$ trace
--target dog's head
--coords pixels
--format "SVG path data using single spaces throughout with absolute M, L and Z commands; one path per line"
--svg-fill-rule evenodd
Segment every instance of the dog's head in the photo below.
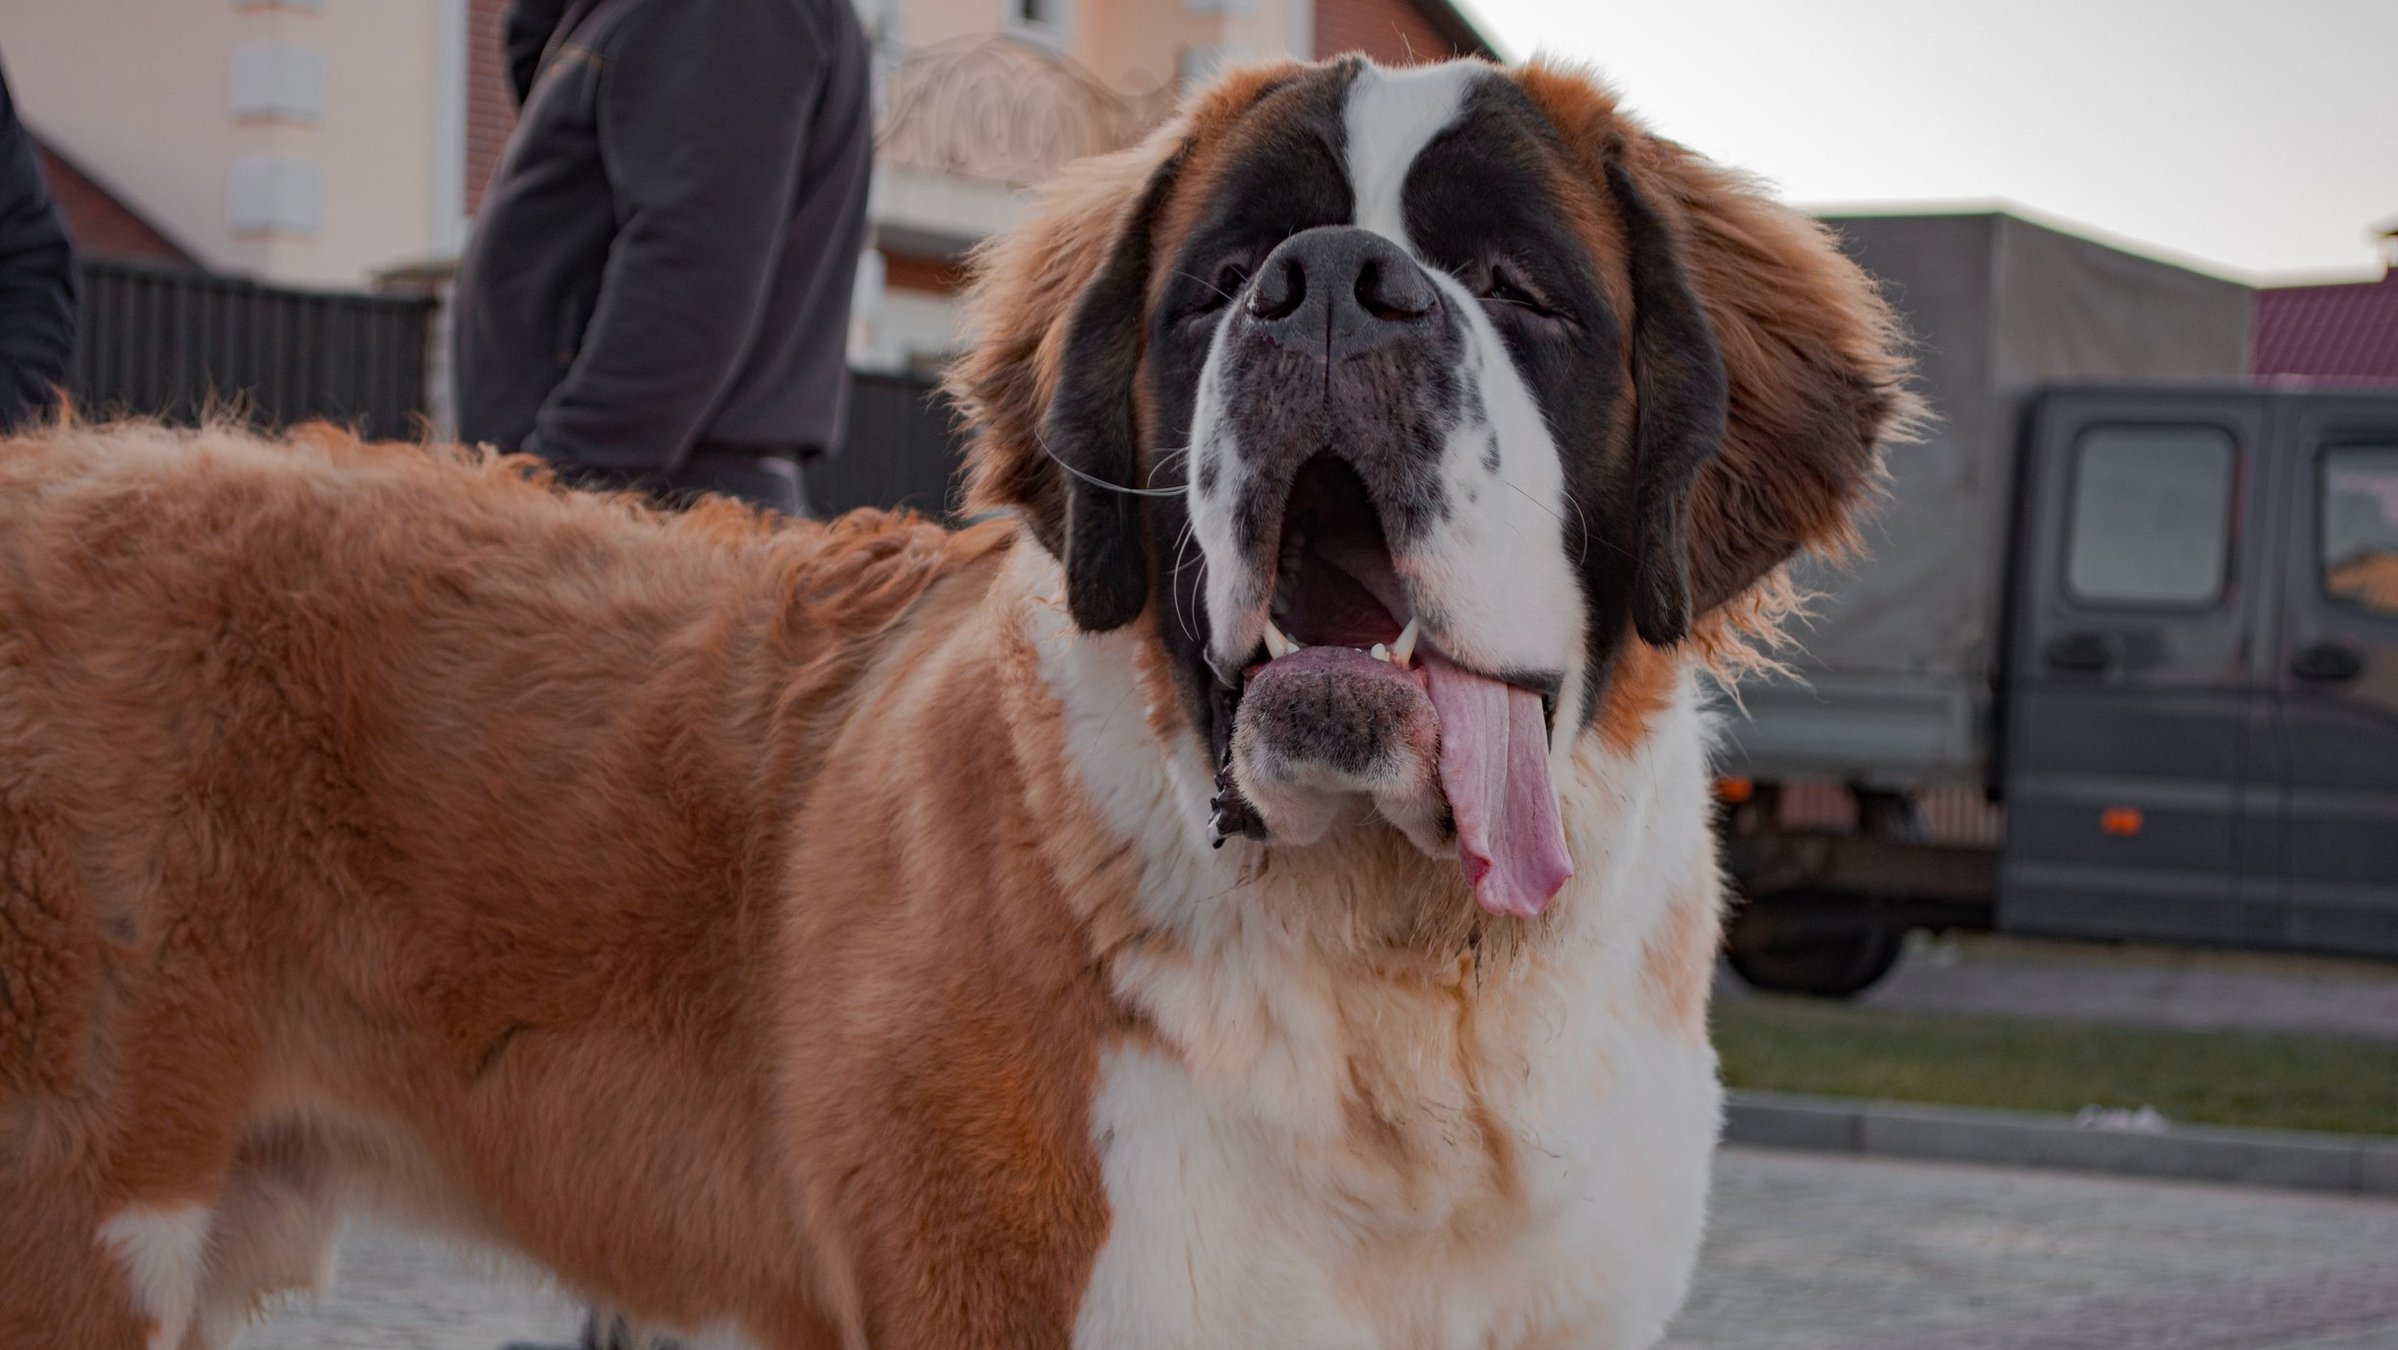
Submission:
M 1244 71 L 1217 82 L 1140 148 L 1075 167 L 1022 226 L 981 253 L 970 307 L 977 340 L 952 380 L 974 429 L 969 504 L 1017 509 L 1063 566 L 1073 620 L 1094 632 L 1145 619 L 1175 659 L 1194 724 L 1223 768 L 1217 828 L 1304 846 L 1364 797 L 1428 853 L 1456 851 L 1486 908 L 1535 915 L 1568 873 L 1550 760 L 1596 723 L 1636 647 L 1669 648 L 1713 631 L 1798 548 L 1835 543 L 1877 472 L 1877 445 L 1908 405 L 1890 312 L 1821 228 L 1617 112 L 1611 95 L 1574 71 L 1461 62 L 1396 71 L 1355 59 Z

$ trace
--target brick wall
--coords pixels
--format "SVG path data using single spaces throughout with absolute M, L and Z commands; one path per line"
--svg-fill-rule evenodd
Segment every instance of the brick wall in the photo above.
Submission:
M 1409 0 L 1316 0 L 1314 15 L 1315 54 L 1322 59 L 1353 51 L 1361 52 L 1387 65 L 1440 60 L 1464 54 L 1442 35 L 1440 28 Z
M 882 249 L 885 269 L 884 285 L 890 289 L 919 291 L 944 296 L 957 294 L 964 289 L 965 273 L 962 264 L 956 259 L 931 257 L 895 250 L 887 246 Z
M 194 265 L 194 259 L 140 216 L 66 160 L 57 156 L 46 147 L 36 146 L 41 169 L 77 252 L 90 257 L 132 259 L 185 266 Z
M 507 0 L 470 0 L 468 31 L 467 107 L 464 199 L 468 216 L 475 215 L 516 120 L 514 98 L 508 86 L 501 43 L 501 17 Z

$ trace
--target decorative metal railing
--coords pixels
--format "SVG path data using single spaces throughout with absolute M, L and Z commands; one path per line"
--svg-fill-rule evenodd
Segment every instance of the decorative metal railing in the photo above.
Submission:
M 1148 93 L 1121 93 L 1062 55 L 1025 41 L 1002 36 L 983 36 L 885 55 L 877 147 L 884 166 L 1018 189 L 1041 183 L 1068 161 L 1129 146 L 1168 116 L 1178 92 L 1171 81 Z

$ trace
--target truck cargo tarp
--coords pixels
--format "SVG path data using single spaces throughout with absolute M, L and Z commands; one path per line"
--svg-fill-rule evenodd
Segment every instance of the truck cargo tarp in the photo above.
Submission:
M 2247 288 L 1999 214 L 1977 215 L 1831 218 L 1852 255 L 1883 283 L 1917 345 L 1918 387 L 1936 414 L 1920 442 L 1891 449 L 1889 496 L 1862 529 L 1869 556 L 1847 568 L 1805 567 L 1801 580 L 1821 594 L 1814 621 L 1800 630 L 1803 671 L 1983 678 L 1998 638 L 2021 402 L 2041 382 L 2084 379 L 2240 377 L 2252 294 Z
M 1764 679 L 1743 690 L 1750 718 L 1732 723 L 1727 761 L 1769 775 L 1826 775 L 1890 783 L 1977 782 L 1987 762 L 1992 679 L 2001 635 L 2022 409 L 2036 389 L 2053 381 L 2238 380 L 2243 371 L 2252 293 L 2248 288 L 1999 213 L 1827 218 L 1853 257 L 1882 282 L 1913 339 L 1918 389 L 1935 415 L 1918 442 L 1890 448 L 1888 496 L 1860 528 L 1868 555 L 1846 567 L 1800 566 L 1799 581 L 1816 594 L 1813 618 L 1793 630 L 1804 649 L 1789 662 L 1805 683 Z

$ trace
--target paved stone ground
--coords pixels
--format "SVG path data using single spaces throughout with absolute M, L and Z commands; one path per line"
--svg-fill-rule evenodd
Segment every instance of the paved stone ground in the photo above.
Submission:
M 1726 1150 L 1718 1171 L 1716 1215 L 1694 1295 L 1668 1342 L 1672 1350 L 2355 1350 L 2398 1348 L 2398 1204 L 2341 1197 L 1825 1155 Z
M 580 1313 L 542 1280 L 440 1244 L 356 1222 L 344 1233 L 333 1291 L 321 1303 L 296 1305 L 253 1327 L 237 1342 L 239 1350 L 490 1350 L 515 1339 L 566 1345 L 580 1326 Z
M 2398 1040 L 2398 964 L 2161 948 L 1982 937 L 1925 940 L 1919 933 L 1892 974 L 1858 1000 L 1862 1006 L 1922 1012 L 2038 1017 L 2181 1029 L 2266 1031 Z M 1725 967 L 1717 981 L 1718 994 L 1737 998 L 1747 990 Z
M 2398 1350 L 2398 1204 L 2345 1198 L 1884 1160 L 1726 1149 L 1718 1169 L 1716 1213 L 1696 1290 L 1668 1345 L 1677 1350 Z M 343 1274 L 324 1306 L 293 1310 L 248 1334 L 243 1350 L 489 1350 L 514 1337 L 565 1339 L 576 1319 L 569 1306 L 535 1286 L 501 1282 L 435 1247 L 360 1227 L 345 1241 Z

